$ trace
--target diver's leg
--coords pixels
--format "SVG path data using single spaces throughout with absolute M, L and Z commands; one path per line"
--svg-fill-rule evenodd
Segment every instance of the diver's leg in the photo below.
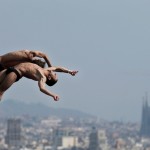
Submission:
M 0 85 L 2 83 L 4 79 L 7 75 L 6 73 L 6 69 L 0 72 Z
M 15 82 L 17 77 L 15 73 L 14 72 L 10 72 L 12 73 L 7 74 L 4 79 L 0 84 L 0 100 L 1 100 L 4 93 L 10 86 L 11 88 L 11 85 Z

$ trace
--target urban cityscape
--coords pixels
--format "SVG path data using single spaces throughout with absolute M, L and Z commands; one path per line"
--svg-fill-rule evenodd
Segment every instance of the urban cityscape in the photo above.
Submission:
M 57 116 L 39 117 L 32 117 L 28 115 L 23 115 L 18 117 L 10 118 L 2 118 L 0 124 L 0 150 L 150 150 L 150 108 L 147 97 L 143 101 L 142 111 L 141 114 L 142 118 L 140 123 L 136 123 L 117 121 L 108 121 L 101 119 L 93 117 L 86 118 L 78 117 L 80 118 L 74 117 L 70 117 L 62 118 Z

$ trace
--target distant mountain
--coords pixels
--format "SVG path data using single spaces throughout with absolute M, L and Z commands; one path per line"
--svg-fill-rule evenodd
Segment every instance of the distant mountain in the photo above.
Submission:
M 91 115 L 90 114 L 84 113 L 80 111 L 68 109 L 60 108 L 55 108 L 49 107 L 43 104 L 39 103 L 33 103 L 29 104 L 22 102 L 20 102 L 12 100 L 7 100 L 3 102 L 0 102 L 0 118 L 17 117 L 17 116 L 28 115 L 34 117 L 42 117 L 53 116 L 57 116 L 62 118 L 67 117 L 84 118 L 91 117 L 95 117 Z

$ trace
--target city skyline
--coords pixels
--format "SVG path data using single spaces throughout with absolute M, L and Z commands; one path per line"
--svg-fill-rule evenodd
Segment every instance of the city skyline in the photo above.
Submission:
M 124 149 L 136 150 L 137 149 L 142 150 L 150 147 L 150 143 L 149 138 L 146 138 L 140 135 L 140 127 L 139 123 L 133 123 L 129 122 L 125 123 L 117 121 L 107 122 L 109 121 L 100 121 L 96 119 L 90 118 L 82 119 L 84 118 L 75 118 L 73 117 L 64 119 L 59 117 L 54 116 L 44 117 L 46 118 L 40 117 L 31 117 L 25 115 L 19 118 L 14 118 L 2 120 L 0 123 L 0 131 L 1 135 L 0 140 L 0 149 L 9 150 L 20 150 L 25 149 L 46 150 L 44 149 L 53 150 L 60 149 L 64 150 L 68 149 L 75 150 L 73 149 L 86 150 L 90 150 L 94 147 L 94 150 L 115 150 L 119 148 Z
M 142 98 L 145 92 L 150 93 L 150 86 L 149 82 L 150 78 L 150 71 L 149 67 L 150 61 L 149 57 L 150 53 L 150 46 L 149 42 L 150 34 L 150 23 L 149 19 L 150 8 L 149 10 L 150 1 L 145 0 L 141 1 L 137 0 L 130 1 L 130 0 L 123 1 L 115 0 L 101 1 L 97 0 L 93 1 L 87 0 L 78 0 L 74 1 L 64 0 L 62 1 L 58 0 L 52 1 L 46 0 L 41 2 L 40 0 L 28 0 L 24 1 L 15 0 L 11 1 L 0 1 L 0 16 L 1 20 L 0 29 L 0 50 L 0 55 L 7 53 L 7 52 L 22 49 L 35 49 L 40 50 L 47 54 L 51 60 L 53 65 L 65 66 L 70 69 L 80 70 L 76 77 L 72 77 L 67 74 L 58 74 L 59 80 L 57 84 L 53 87 L 46 87 L 51 91 L 60 95 L 60 101 L 54 102 L 52 98 L 45 95 L 39 91 L 37 83 L 33 81 L 24 78 L 14 84 L 5 94 L 2 101 L 10 99 L 31 102 L 40 102 L 50 106 L 59 108 L 60 107 L 80 110 L 108 120 L 139 121 L 141 120 L 142 102 Z

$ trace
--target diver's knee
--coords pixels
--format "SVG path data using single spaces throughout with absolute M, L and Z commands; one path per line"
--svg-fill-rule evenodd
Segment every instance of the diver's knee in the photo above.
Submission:
M 0 92 L 0 102 L 2 100 L 3 94 L 4 93 Z

